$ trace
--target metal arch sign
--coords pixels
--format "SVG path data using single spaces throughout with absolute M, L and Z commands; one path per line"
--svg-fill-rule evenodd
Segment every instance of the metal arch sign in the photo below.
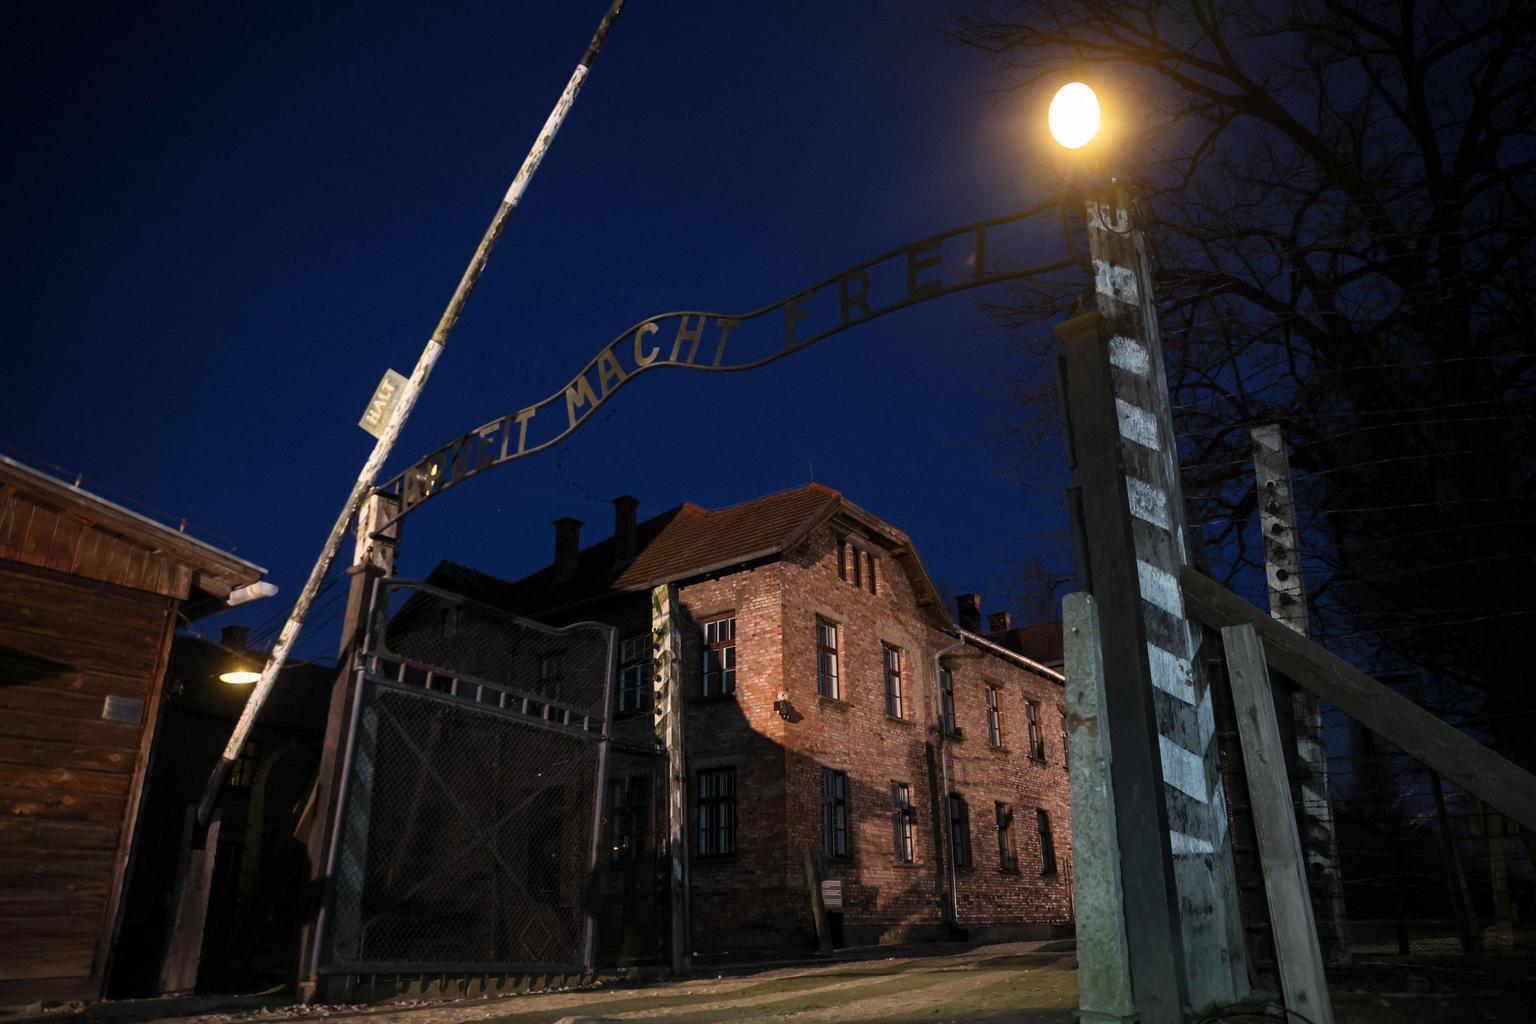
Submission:
M 681 310 L 653 316 L 629 328 L 600 349 L 568 384 L 536 403 L 499 417 L 445 444 L 375 489 L 396 499 L 399 511 L 381 530 L 432 497 L 485 470 L 540 452 L 566 438 L 627 383 L 645 372 L 668 366 L 715 372 L 738 372 L 768 365 L 843 330 L 924 301 L 989 284 L 1048 275 L 1081 266 L 1079 257 L 1069 248 L 1067 256 L 1045 263 L 1026 264 L 1009 254 L 1039 247 L 1026 229 L 1040 226 L 1039 216 L 1061 206 L 1055 199 L 1014 214 L 956 228 L 887 252 L 812 285 L 780 301 L 746 313 L 731 314 Z

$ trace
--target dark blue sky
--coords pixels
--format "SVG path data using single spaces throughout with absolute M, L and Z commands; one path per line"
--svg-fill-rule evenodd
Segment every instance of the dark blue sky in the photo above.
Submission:
M 287 607 L 373 440 L 354 425 L 385 367 L 408 373 L 483 229 L 606 5 L 605 0 L 477 4 L 48 4 L 11 12 L 0 55 L 8 155 L 3 163 L 4 287 L 0 294 L 0 449 L 86 472 L 86 486 L 182 515 L 269 569 Z M 1002 97 L 1004 80 L 983 55 L 942 38 L 947 4 L 914 2 L 731 4 L 632 0 L 501 244 L 400 444 L 391 471 L 470 428 L 549 394 L 619 331 L 651 314 L 679 308 L 746 310 L 781 298 L 831 272 L 938 230 L 1010 212 L 1046 197 L 1054 185 L 1040 137 L 1041 96 Z M 1007 336 L 989 329 L 972 293 L 895 314 L 756 372 L 722 376 L 663 371 L 634 382 L 559 449 L 489 473 L 426 505 L 407 521 L 404 572 L 418 575 L 444 557 L 515 577 L 549 560 L 553 517 L 577 515 L 594 541 L 610 531 L 612 495 L 637 494 L 643 517 L 685 500 L 722 507 L 814 477 L 909 531 L 941 584 L 983 591 L 990 611 L 1010 592 L 1013 562 L 1034 555 L 1067 566 L 1059 458 L 1028 465 L 1020 447 L 1001 438 L 1011 419 L 1005 381 L 1019 359 Z M 281 610 L 270 601 L 243 614 L 253 622 Z

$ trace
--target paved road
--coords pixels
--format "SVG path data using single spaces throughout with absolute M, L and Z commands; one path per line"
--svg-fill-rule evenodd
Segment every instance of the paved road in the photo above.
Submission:
M 645 986 L 629 986 L 401 1008 L 288 1014 L 269 1011 L 257 1017 L 220 1014 L 193 1019 L 206 1024 L 237 1024 L 243 1020 L 272 1024 L 282 1021 L 346 1020 L 358 1024 L 552 1024 L 564 1020 L 660 1021 L 669 1024 L 712 1024 L 716 1022 L 791 1022 L 795 1024 L 1024 1024 L 1071 1024 L 1076 997 L 1075 960 L 1071 954 L 1044 950 L 1042 942 L 982 946 L 970 950 L 768 970 L 742 975 Z

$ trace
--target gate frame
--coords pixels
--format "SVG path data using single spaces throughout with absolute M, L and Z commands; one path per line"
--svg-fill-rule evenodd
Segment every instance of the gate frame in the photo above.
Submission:
M 316 879 L 322 887 L 312 930 L 304 947 L 298 994 L 333 1001 L 350 1000 L 359 974 L 483 975 L 556 974 L 591 974 L 595 963 L 597 909 L 604 865 L 600 857 L 611 745 L 612 703 L 618 652 L 617 627 L 587 619 L 554 628 L 418 580 L 386 575 L 391 566 L 357 565 L 353 583 L 359 620 L 345 631 L 344 705 L 331 709 L 341 724 L 336 739 L 333 788 L 318 824 L 324 855 Z M 606 641 L 605 678 L 598 713 L 584 715 L 588 722 L 599 722 L 599 731 L 575 727 L 548 730 L 592 742 L 598 749 L 591 841 L 588 850 L 579 963 L 478 963 L 438 961 L 392 965 L 381 971 L 359 971 L 356 964 L 338 964 L 334 956 L 333 928 L 338 891 L 337 868 L 366 686 L 413 691 L 418 689 L 368 672 L 367 658 L 383 655 L 407 663 L 422 664 L 389 651 L 386 632 L 388 603 L 382 595 L 392 588 L 408 589 L 462 606 L 474 606 L 501 620 L 551 636 L 595 627 Z M 509 713 L 504 708 L 421 688 L 421 695 L 537 727 L 537 720 Z M 442 673 L 505 693 L 523 690 L 465 674 Z

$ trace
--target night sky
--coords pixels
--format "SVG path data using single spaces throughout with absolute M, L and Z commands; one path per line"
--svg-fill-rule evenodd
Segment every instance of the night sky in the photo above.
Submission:
M 0 50 L 5 126 L 0 452 L 85 473 L 86 488 L 189 518 L 192 531 L 268 568 L 282 595 L 219 621 L 259 622 L 288 608 L 373 440 L 355 425 L 385 368 L 409 372 L 484 228 L 606 6 L 606 0 L 477 4 L 43 4 L 10 8 Z M 601 345 L 646 316 L 684 307 L 738 312 L 776 301 L 841 268 L 940 230 L 1014 211 L 1050 196 L 1058 181 L 1040 128 L 1046 95 L 1013 96 L 987 57 L 943 38 L 947 4 L 911 2 L 733 4 L 632 0 L 497 251 L 388 467 L 392 472 L 457 435 L 561 388 Z M 967 293 L 894 314 L 750 374 L 709 375 L 667 370 L 637 379 L 559 448 L 488 473 L 425 505 L 407 520 L 403 573 L 418 576 L 444 557 L 515 578 L 549 561 L 554 517 L 583 518 L 587 543 L 610 533 L 613 495 L 635 493 L 642 518 L 686 500 L 717 508 L 816 479 L 908 531 L 942 588 L 982 590 L 986 612 L 1005 606 L 1021 559 L 1070 565 L 1057 454 L 1031 461 L 1015 440 L 1006 381 L 1022 358 Z

